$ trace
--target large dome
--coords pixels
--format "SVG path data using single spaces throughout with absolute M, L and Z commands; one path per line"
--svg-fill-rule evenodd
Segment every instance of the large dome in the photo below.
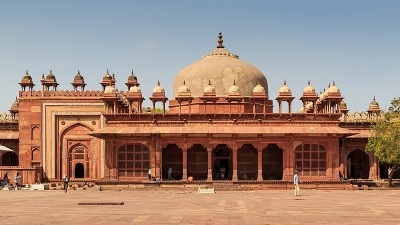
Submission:
M 175 98 L 178 94 L 179 89 L 184 81 L 186 81 L 186 85 L 190 87 L 191 89 L 192 96 L 203 96 L 205 87 L 211 82 L 215 88 L 216 95 L 228 95 L 229 88 L 231 87 L 234 80 L 236 81 L 236 85 L 240 87 L 242 96 L 252 96 L 253 89 L 259 82 L 265 89 L 266 96 L 268 97 L 268 85 L 267 80 L 263 73 L 258 69 L 250 64 L 243 61 L 239 60 L 239 56 L 233 54 L 226 50 L 222 44 L 223 42 L 221 33 L 219 33 L 219 38 L 218 42 L 219 44 L 215 50 L 209 54 L 203 56 L 201 60 L 193 63 L 181 70 L 175 77 L 173 87 L 173 94 Z

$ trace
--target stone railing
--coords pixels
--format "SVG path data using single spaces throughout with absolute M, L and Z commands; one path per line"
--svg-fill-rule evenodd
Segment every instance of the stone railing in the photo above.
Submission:
M 37 98 L 44 97 L 99 97 L 103 96 L 103 91 L 98 90 L 94 91 L 95 90 L 89 91 L 90 90 L 84 91 L 77 91 L 69 90 L 63 91 L 65 90 L 57 91 L 52 90 L 50 91 L 44 91 L 42 97 L 42 91 L 38 91 L 32 90 L 34 91 L 20 91 L 19 93 L 19 97 L 22 98 L 32 98 L 39 97 Z
M 9 111 L 8 113 L 4 112 L 0 114 L 0 123 L 7 123 L 14 122 L 18 121 L 18 113 L 15 114 L 15 118 L 13 118 L 11 113 Z
M 42 176 L 43 172 L 42 167 L 31 167 L 11 166 L 0 166 L 0 177 L 3 178 L 5 173 L 8 173 L 8 180 L 9 178 L 11 184 L 14 184 L 14 176 L 18 173 L 20 174 L 21 178 L 21 185 L 31 184 L 40 183 L 42 182 Z
M 357 112 L 359 111 L 353 112 L 350 111 L 346 114 L 342 114 L 342 115 L 339 119 L 340 122 L 374 122 L 378 120 L 383 118 L 385 113 L 382 111 L 379 113 L 378 114 L 374 113 L 370 114 L 367 112 L 361 111 L 363 112 Z

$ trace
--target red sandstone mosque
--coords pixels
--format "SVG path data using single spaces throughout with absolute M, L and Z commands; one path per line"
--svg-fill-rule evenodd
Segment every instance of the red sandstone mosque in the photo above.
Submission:
M 309 81 L 302 93 L 292 93 L 286 82 L 271 99 L 266 78 L 260 70 L 231 53 L 224 47 L 222 36 L 220 32 L 217 47 L 210 53 L 180 71 L 175 77 L 173 87 L 173 99 L 168 99 L 160 82 L 153 88 L 152 96 L 142 96 L 139 82 L 133 71 L 127 78 L 125 91 L 118 91 L 115 86 L 116 76 L 108 72 L 99 80 L 102 88 L 98 90 L 85 90 L 86 83 L 79 71 L 75 77 L 71 76 L 72 86 L 70 90 L 57 90 L 56 76 L 51 71 L 47 76 L 43 75 L 40 80 L 41 85 L 36 85 L 28 71 L 22 77 L 18 97 L 8 112 L 0 115 L 0 143 L 15 152 L 0 152 L 0 175 L 20 173 L 24 184 L 43 182 L 59 181 L 66 173 L 72 180 L 93 181 L 134 181 L 147 180 L 150 172 L 152 178 L 165 181 L 169 166 L 173 168 L 172 176 L 176 182 L 228 180 L 234 182 L 247 181 L 291 180 L 296 169 L 303 180 L 318 181 L 339 181 L 339 172 L 346 178 L 379 180 L 387 177 L 388 165 L 380 163 L 373 155 L 364 152 L 371 125 L 383 114 L 374 98 L 367 112 L 352 112 L 348 110 L 338 87 L 334 82 L 318 94 Z M 302 101 L 303 107 L 297 113 L 292 107 L 292 101 Z M 151 101 L 153 107 L 143 108 L 144 100 Z M 277 101 L 279 107 L 274 113 L 273 100 Z M 162 103 L 162 110 L 156 110 L 155 105 Z

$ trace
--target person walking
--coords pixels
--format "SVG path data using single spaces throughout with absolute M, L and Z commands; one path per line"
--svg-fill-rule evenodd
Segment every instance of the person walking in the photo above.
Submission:
M 148 177 L 151 182 L 152 180 L 152 171 L 150 167 L 148 170 Z
M 168 179 L 173 179 L 172 176 L 172 166 L 170 165 L 168 169 L 168 178 L 166 179 L 170 180 Z
M 68 179 L 67 175 L 64 175 L 63 180 L 62 178 L 63 184 L 63 188 L 66 194 L 66 191 L 67 193 L 69 179 Z
M 20 184 L 21 177 L 19 173 L 16 173 L 16 176 L 14 178 L 14 190 L 18 190 L 18 187 Z
M 303 183 L 300 181 L 300 179 L 298 175 L 298 171 L 295 171 L 294 180 L 295 192 L 295 196 L 300 196 L 300 190 L 299 183 Z

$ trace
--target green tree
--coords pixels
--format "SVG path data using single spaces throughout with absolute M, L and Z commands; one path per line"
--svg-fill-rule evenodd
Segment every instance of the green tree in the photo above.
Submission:
M 385 114 L 383 118 L 379 118 L 376 123 L 372 128 L 372 134 L 367 143 L 366 148 L 366 152 L 372 152 L 379 161 L 387 163 L 392 166 L 388 181 L 388 185 L 392 187 L 392 178 L 394 173 L 400 169 L 400 97 L 392 100 L 391 105 L 388 110 Z

